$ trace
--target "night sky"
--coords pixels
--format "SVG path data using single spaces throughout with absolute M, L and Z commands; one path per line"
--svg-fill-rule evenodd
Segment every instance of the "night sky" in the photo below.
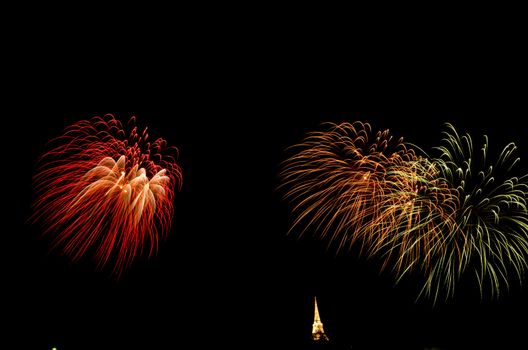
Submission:
M 383 52 L 360 59 L 340 60 L 340 66 L 308 59 L 311 49 L 293 56 L 264 53 L 255 48 L 241 55 L 230 55 L 215 46 L 198 54 L 190 53 L 176 65 L 152 53 L 127 64 L 109 54 L 96 65 L 68 66 L 60 72 L 44 63 L 32 68 L 14 87 L 13 111 L 2 132 L 8 141 L 7 153 L 14 158 L 4 167 L 10 199 L 6 202 L 15 212 L 6 219 L 14 224 L 3 230 L 4 282 L 7 336 L 17 343 L 37 349 L 127 348 L 160 349 L 256 346 L 302 346 L 310 337 L 313 318 L 313 297 L 317 295 L 324 328 L 331 340 L 358 349 L 395 348 L 476 348 L 499 343 L 507 347 L 525 340 L 528 289 L 516 284 L 498 300 L 482 299 L 472 283 L 460 282 L 455 299 L 433 306 L 429 300 L 415 301 L 420 279 L 413 275 L 396 286 L 390 271 L 379 272 L 379 262 L 352 254 L 335 256 L 322 241 L 286 235 L 292 219 L 277 187 L 280 164 L 288 155 L 286 147 L 301 141 L 306 132 L 319 129 L 322 122 L 366 121 L 376 130 L 385 129 L 427 150 L 440 142 L 444 122 L 452 122 L 460 132 L 469 132 L 477 145 L 487 133 L 491 149 L 500 149 L 512 140 L 518 145 L 522 169 L 528 170 L 525 91 L 516 87 L 523 79 L 513 52 L 499 60 L 483 59 L 480 53 L 463 58 L 430 50 L 419 57 L 384 60 Z M 140 258 L 118 281 L 104 272 L 95 271 L 91 260 L 74 265 L 49 248 L 49 240 L 38 238 L 43 227 L 27 223 L 34 194 L 31 183 L 38 157 L 49 139 L 59 135 L 68 124 L 109 112 L 124 122 L 134 115 L 140 128 L 148 125 L 151 135 L 163 137 L 179 148 L 184 180 L 182 191 L 176 195 L 173 228 L 154 259 Z M 222 57 L 213 61 L 206 56 L 215 53 Z M 330 56 L 340 56 L 339 52 L 327 51 Z

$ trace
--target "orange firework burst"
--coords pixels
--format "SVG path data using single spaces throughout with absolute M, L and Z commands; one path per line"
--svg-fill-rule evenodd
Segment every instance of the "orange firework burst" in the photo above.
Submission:
M 159 240 L 165 238 L 170 228 L 173 214 L 173 201 L 175 190 L 181 188 L 182 178 L 181 168 L 176 164 L 177 148 L 167 146 L 166 140 L 159 138 L 149 143 L 147 129 L 141 132 L 134 126 L 135 118 L 131 118 L 129 123 L 131 130 L 127 133 L 122 124 L 110 114 L 78 122 L 66 128 L 63 135 L 53 140 L 51 150 L 41 157 L 39 169 L 34 181 L 38 197 L 34 204 L 33 221 L 41 221 L 45 226 L 45 233 L 53 236 L 54 247 L 61 247 L 63 253 L 75 261 L 88 254 L 93 254 L 97 259 L 100 268 L 113 261 L 113 273 L 120 274 L 129 266 L 135 257 L 145 251 L 150 256 L 157 251 Z
M 395 139 L 388 130 L 373 132 L 369 124 L 357 122 L 337 124 L 330 123 L 327 131 L 309 133 L 302 143 L 293 147 L 297 152 L 283 163 L 281 175 L 283 182 L 281 186 L 288 188 L 284 197 L 294 204 L 292 213 L 296 214 L 292 227 L 302 226 L 301 235 L 310 229 L 321 238 L 328 240 L 329 244 L 337 244 L 337 251 L 350 247 L 356 242 L 360 243 L 362 252 L 369 256 L 377 254 L 385 258 L 384 269 L 392 256 L 397 259 L 393 267 L 399 278 L 414 268 L 429 269 L 429 251 L 441 249 L 442 242 L 437 233 L 446 225 L 455 225 L 453 214 L 458 205 L 456 194 L 447 184 L 436 176 L 439 172 L 433 163 L 416 155 L 415 151 L 406 147 L 402 139 Z M 421 258 L 425 251 L 426 259 Z

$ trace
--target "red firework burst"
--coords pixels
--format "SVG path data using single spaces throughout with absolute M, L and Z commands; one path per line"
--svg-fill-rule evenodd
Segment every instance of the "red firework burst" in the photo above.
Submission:
M 46 234 L 52 235 L 54 247 L 58 247 L 75 262 L 87 255 L 94 255 L 99 268 L 113 264 L 112 272 L 119 275 L 128 267 L 137 256 L 147 252 L 149 257 L 157 251 L 160 239 L 166 238 L 171 225 L 173 213 L 173 201 L 175 190 L 181 188 L 182 172 L 176 161 L 178 150 L 174 147 L 169 147 L 164 139 L 159 138 L 152 142 L 148 141 L 147 128 L 140 132 L 135 125 L 135 117 L 131 118 L 126 128 L 110 114 L 81 121 L 67 127 L 63 135 L 51 141 L 51 149 L 41 157 L 37 174 L 33 179 L 38 196 L 34 203 L 33 221 L 41 221 L 44 225 Z

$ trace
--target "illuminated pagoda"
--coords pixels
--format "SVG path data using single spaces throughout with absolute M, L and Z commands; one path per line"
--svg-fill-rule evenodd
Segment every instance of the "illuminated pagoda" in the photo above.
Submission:
M 314 297 L 315 306 L 314 311 L 314 320 L 312 328 L 312 338 L 313 342 L 318 343 L 325 343 L 329 342 L 329 339 L 325 333 L 323 327 L 323 325 L 320 318 L 316 297 Z

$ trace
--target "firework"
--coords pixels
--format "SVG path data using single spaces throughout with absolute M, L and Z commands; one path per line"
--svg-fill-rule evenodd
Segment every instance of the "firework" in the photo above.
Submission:
M 300 234 L 304 234 L 309 228 L 313 228 L 314 233 L 332 243 L 337 243 L 337 251 L 350 246 L 359 239 L 366 237 L 363 233 L 371 220 L 377 217 L 379 204 L 376 200 L 384 193 L 386 169 L 388 164 L 409 156 L 400 140 L 395 142 L 387 132 L 380 132 L 373 136 L 370 125 L 357 122 L 353 124 L 330 124 L 327 131 L 309 133 L 302 143 L 293 147 L 297 152 L 284 162 L 281 177 L 283 181 L 281 187 L 288 188 L 285 197 L 294 204 L 293 211 L 296 215 L 292 227 L 304 226 Z
M 166 141 L 160 138 L 150 142 L 146 127 L 141 133 L 135 125 L 135 117 L 131 118 L 127 129 L 111 115 L 78 122 L 66 128 L 63 135 L 51 141 L 50 150 L 40 158 L 38 171 L 34 179 L 37 194 L 32 221 L 43 222 L 45 233 L 53 237 L 53 246 L 58 248 L 75 262 L 87 255 L 95 256 L 99 268 L 113 264 L 112 271 L 119 276 L 139 254 L 147 253 L 149 257 L 157 251 L 160 239 L 165 239 L 172 223 L 174 193 L 181 188 L 182 178 L 181 168 L 176 164 L 177 148 L 167 146 Z
M 435 178 L 438 171 L 433 164 L 417 156 L 414 150 L 407 148 L 402 139 L 395 139 L 388 130 L 373 132 L 369 124 L 357 122 L 329 125 L 328 130 L 309 134 L 302 143 L 293 147 L 297 152 L 283 163 L 281 187 L 288 188 L 284 197 L 293 203 L 293 213 L 297 215 L 291 227 L 303 226 L 301 235 L 310 229 L 319 237 L 328 240 L 329 246 L 336 243 L 338 252 L 344 248 L 348 249 L 358 241 L 363 252 L 370 256 L 378 254 L 385 257 L 384 269 L 394 255 L 398 256 L 394 269 L 400 276 L 419 265 L 421 251 L 437 244 L 433 230 L 437 230 L 439 226 L 453 224 L 451 217 L 456 204 L 454 193 L 444 182 Z
M 526 257 L 528 253 L 528 214 L 526 206 L 526 196 L 528 192 L 528 175 L 510 176 L 519 161 L 514 157 L 515 145 L 510 143 L 500 154 L 496 163 L 488 164 L 488 143 L 486 138 L 479 157 L 474 153 L 472 139 L 467 135 L 460 137 L 450 124 L 445 134 L 444 145 L 435 149 L 441 153 L 437 158 L 430 158 L 422 151 L 416 151 L 401 139 L 394 139 L 387 130 L 374 133 L 369 124 L 357 123 L 329 124 L 328 130 L 310 133 L 300 144 L 293 146 L 294 154 L 283 163 L 281 188 L 286 188 L 285 198 L 292 202 L 294 218 L 290 232 L 299 227 L 301 236 L 309 230 L 316 236 L 328 241 L 328 246 L 337 245 L 337 253 L 359 242 L 361 254 L 382 257 L 381 269 L 389 268 L 395 273 L 397 281 L 414 270 L 422 274 L 425 279 L 420 295 L 431 297 L 436 301 L 441 293 L 452 296 L 457 282 L 463 275 L 472 271 L 476 277 L 482 294 L 486 283 L 490 286 L 492 295 L 498 294 L 502 285 L 508 286 L 512 270 L 520 280 L 526 269 Z
M 433 255 L 434 265 L 427 277 L 422 293 L 437 298 L 441 291 L 447 292 L 447 296 L 453 295 L 456 283 L 463 274 L 475 275 L 482 295 L 486 289 L 494 296 L 498 296 L 503 286 L 509 288 L 511 280 L 522 281 L 527 267 L 526 258 L 528 254 L 528 215 L 526 198 L 528 194 L 528 174 L 516 175 L 519 159 L 515 156 L 516 148 L 514 143 L 507 144 L 499 154 L 496 161 L 491 161 L 487 135 L 480 150 L 474 150 L 472 138 L 468 134 L 460 136 L 452 125 L 447 124 L 447 131 L 444 132 L 443 145 L 435 149 L 441 153 L 435 161 L 442 177 L 457 191 L 460 205 L 456 212 L 456 224 L 449 230 L 441 231 L 442 248 L 431 250 L 429 254 Z
M 386 181 L 386 190 L 378 200 L 381 204 L 378 208 L 378 219 L 371 222 L 370 236 L 376 252 L 380 252 L 385 258 L 383 268 L 390 263 L 399 280 L 410 271 L 417 269 L 424 273 L 429 274 L 434 266 L 434 257 L 432 252 L 439 252 L 444 250 L 443 233 L 453 231 L 456 227 L 456 212 L 459 207 L 459 199 L 455 190 L 450 187 L 446 180 L 441 177 L 438 167 L 435 163 L 425 158 L 419 157 L 392 168 Z

